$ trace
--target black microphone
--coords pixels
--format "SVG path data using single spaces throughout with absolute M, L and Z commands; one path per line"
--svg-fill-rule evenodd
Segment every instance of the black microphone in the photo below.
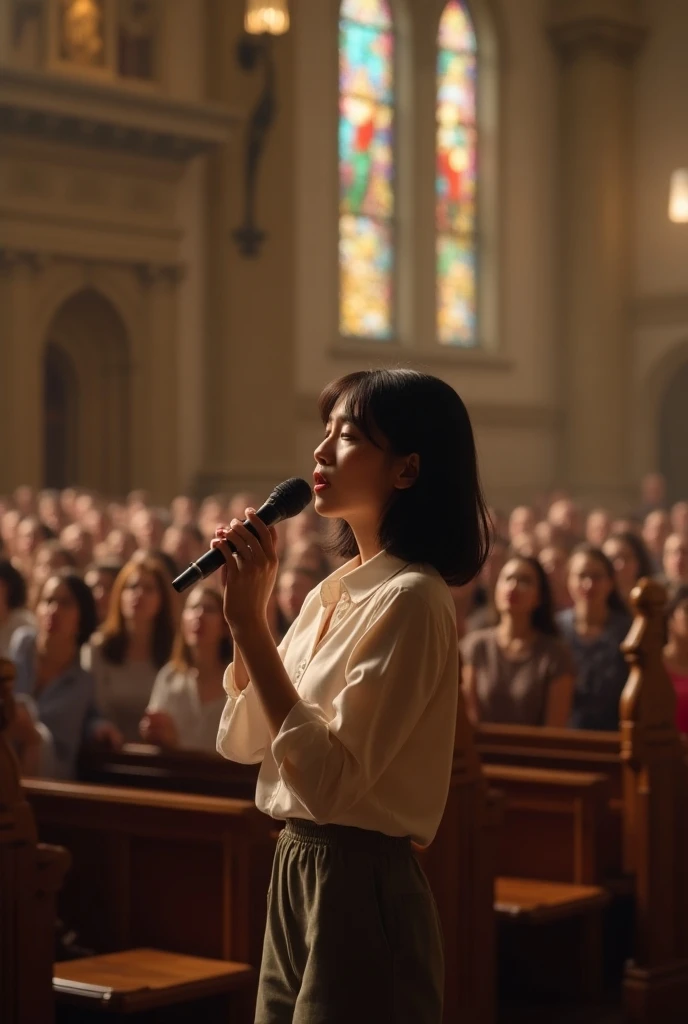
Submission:
M 311 502 L 312 494 L 309 484 L 301 478 L 291 478 L 277 485 L 256 514 L 266 526 L 271 526 L 300 513 Z M 180 593 L 199 581 L 205 578 L 225 564 L 225 559 L 220 549 L 211 549 L 194 562 L 171 583 L 175 590 Z M 257 536 L 256 530 L 249 521 L 245 520 L 243 524 L 253 535 Z M 232 552 L 236 551 L 235 546 L 229 543 Z

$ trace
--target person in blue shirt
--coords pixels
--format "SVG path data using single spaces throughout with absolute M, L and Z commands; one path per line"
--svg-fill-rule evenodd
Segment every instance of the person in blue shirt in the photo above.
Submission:
M 574 605 L 558 614 L 557 623 L 572 652 L 576 670 L 576 677 L 572 709 L 568 725 L 572 728 L 615 731 L 619 728 L 619 703 L 629 672 L 620 647 L 630 628 L 631 617 L 616 587 L 614 567 L 607 556 L 599 549 L 587 544 L 581 544 L 571 554 L 568 570 L 568 586 Z
M 10 733 L 18 752 L 24 773 L 66 779 L 74 777 L 79 750 L 84 740 L 103 742 L 116 747 L 121 745 L 121 738 L 113 725 L 100 717 L 96 708 L 94 678 L 79 665 L 79 651 L 97 626 L 95 602 L 89 588 L 73 570 L 65 569 L 52 574 L 43 585 L 36 609 L 38 628 L 23 627 L 13 634 L 9 655 L 16 665 L 15 695 L 17 704 L 17 716 Z

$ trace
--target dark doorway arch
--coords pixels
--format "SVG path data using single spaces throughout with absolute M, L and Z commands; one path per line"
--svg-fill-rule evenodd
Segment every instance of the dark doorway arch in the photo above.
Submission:
M 70 485 L 77 477 L 77 444 L 78 395 L 76 373 L 70 357 L 56 344 L 49 342 L 45 350 L 43 383 L 44 405 L 44 482 L 47 487 L 61 489 Z
M 660 406 L 659 438 L 660 442 L 660 468 L 667 480 L 668 500 L 672 502 L 688 499 L 688 459 L 686 455 L 686 444 L 688 440 L 688 360 L 676 370 L 667 387 Z
M 89 288 L 72 295 L 58 309 L 48 330 L 44 352 L 44 479 L 47 486 L 85 486 L 109 495 L 124 495 L 130 488 L 130 407 L 131 373 L 128 338 L 123 321 L 114 305 L 99 292 Z

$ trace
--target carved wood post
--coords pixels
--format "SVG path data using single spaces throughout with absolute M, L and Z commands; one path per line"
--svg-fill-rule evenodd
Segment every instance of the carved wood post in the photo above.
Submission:
M 14 717 L 13 685 L 15 672 L 13 662 L 0 658 L 0 1020 L 5 1024 L 50 1024 L 53 1018 L 52 970 L 55 936 L 55 897 L 70 861 L 69 854 L 61 848 L 41 847 L 37 842 L 34 817 L 21 789 L 17 760 L 5 734 Z
M 621 753 L 624 776 L 624 863 L 635 879 L 635 930 L 634 957 L 625 968 L 624 997 L 629 1020 L 642 1024 L 685 1022 L 688 1003 L 688 768 L 684 746 L 676 727 L 676 700 L 673 686 L 663 664 L 662 655 L 665 638 L 665 590 L 655 582 L 643 579 L 631 595 L 636 618 L 622 647 L 631 671 L 620 704 Z

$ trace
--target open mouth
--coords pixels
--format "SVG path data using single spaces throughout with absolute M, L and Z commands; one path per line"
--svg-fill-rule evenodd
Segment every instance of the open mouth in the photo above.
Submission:
M 321 492 L 330 486 L 329 482 L 322 473 L 316 471 L 313 475 L 314 486 L 314 490 L 316 494 Z

